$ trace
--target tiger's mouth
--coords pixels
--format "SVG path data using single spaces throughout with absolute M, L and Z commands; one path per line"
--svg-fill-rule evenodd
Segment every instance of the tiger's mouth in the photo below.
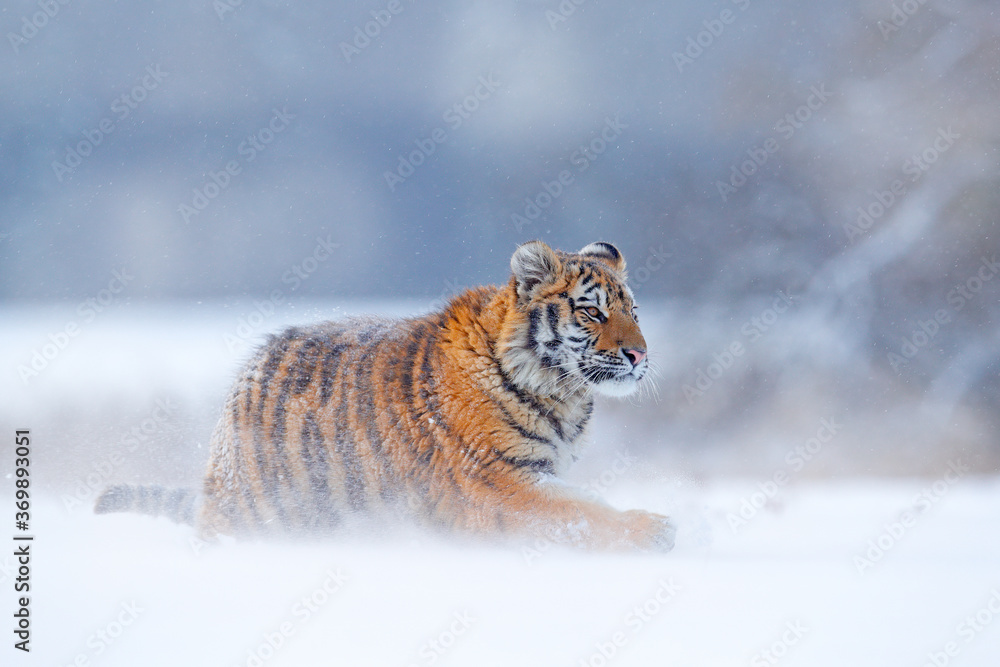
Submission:
M 590 363 L 581 367 L 582 375 L 596 392 L 609 396 L 626 396 L 636 391 L 641 380 L 645 377 L 647 369 L 646 363 L 634 367 L 615 364 Z

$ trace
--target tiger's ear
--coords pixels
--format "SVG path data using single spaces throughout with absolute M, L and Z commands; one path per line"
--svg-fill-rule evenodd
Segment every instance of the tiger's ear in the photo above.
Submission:
M 603 262 L 618 272 L 624 272 L 626 264 L 622 255 L 614 245 L 606 242 L 596 242 L 588 245 L 581 249 L 578 254 L 581 255 L 595 258 Z
M 511 258 L 511 268 L 516 284 L 517 295 L 519 299 L 526 299 L 537 286 L 550 282 L 556 278 L 562 269 L 562 265 L 557 255 L 548 245 L 541 241 L 531 241 L 519 246 Z

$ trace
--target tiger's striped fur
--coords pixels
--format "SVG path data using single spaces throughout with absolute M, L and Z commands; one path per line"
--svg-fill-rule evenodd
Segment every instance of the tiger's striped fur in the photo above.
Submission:
M 358 318 L 288 329 L 259 348 L 235 383 L 215 431 L 196 524 L 203 536 L 328 532 L 354 516 L 381 517 L 402 516 L 430 526 L 475 534 L 538 536 L 595 548 L 670 549 L 674 531 L 667 518 L 642 511 L 620 512 L 552 480 L 576 458 L 592 410 L 594 392 L 622 396 L 634 390 L 647 371 L 646 345 L 636 320 L 634 298 L 626 283 L 625 261 L 611 244 L 595 243 L 574 254 L 554 251 L 538 240 L 519 247 L 511 259 L 512 275 L 506 286 L 471 289 L 457 296 L 440 312 L 405 320 Z M 137 493 L 125 494 L 113 487 L 98 502 L 98 511 L 122 511 Z
M 179 523 L 194 525 L 197 500 L 197 494 L 187 489 L 170 489 L 155 485 L 144 486 L 124 484 L 111 486 L 102 493 L 95 504 L 95 512 L 100 514 L 114 512 L 127 511 L 154 516 L 163 516 Z

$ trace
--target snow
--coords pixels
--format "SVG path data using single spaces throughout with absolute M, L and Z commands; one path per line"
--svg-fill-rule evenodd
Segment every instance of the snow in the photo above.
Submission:
M 923 665 L 927 655 L 955 641 L 960 649 L 957 665 L 990 665 L 1000 654 L 1000 601 L 995 598 L 989 624 L 966 640 L 956 629 L 1000 593 L 1000 485 L 996 480 L 964 479 L 889 545 L 882 558 L 860 573 L 854 558 L 863 556 L 927 484 L 878 480 L 808 484 L 780 494 L 736 533 L 726 520 L 753 483 L 732 480 L 666 494 L 663 484 L 622 479 L 610 495 L 615 505 L 672 512 L 679 523 L 678 547 L 670 554 L 593 554 L 535 545 L 517 547 L 454 542 L 417 534 L 298 543 L 225 542 L 211 546 L 197 542 L 190 528 L 140 516 L 95 516 L 85 511 L 69 512 L 49 497 L 38 502 L 33 573 L 35 583 L 33 652 L 29 664 L 70 665 L 81 656 L 98 665 L 578 665 L 769 665 L 760 652 L 788 639 L 780 665 Z M 131 622 L 106 646 L 96 632 L 117 633 L 117 618 Z M 133 621 L 123 604 L 139 610 Z M 601 649 L 615 654 L 604 663 Z
M 5 307 L 0 322 L 7 372 L 0 381 L 0 429 L 31 428 L 33 446 L 32 651 L 28 657 L 4 646 L 4 665 L 205 665 L 235 667 L 335 665 L 581 665 L 842 666 L 951 664 L 970 667 L 995 665 L 1000 655 L 1000 479 L 966 467 L 960 455 L 924 478 L 821 474 L 817 463 L 798 476 L 779 457 L 749 466 L 750 450 L 716 448 L 699 460 L 660 441 L 665 414 L 628 403 L 600 405 L 595 416 L 595 441 L 567 478 L 623 509 L 641 508 L 672 516 L 678 525 L 677 546 L 670 554 L 585 553 L 540 543 L 497 545 L 403 531 L 308 542 L 199 542 L 191 528 L 141 516 L 91 514 L 94 492 L 111 481 L 196 485 L 207 455 L 205 444 L 225 391 L 250 346 L 230 350 L 224 338 L 254 306 L 242 302 L 150 307 L 123 304 L 86 323 L 40 374 L 24 383 L 14 370 L 73 318 L 74 307 Z M 288 304 L 253 331 L 253 340 L 286 324 L 373 310 L 371 303 L 336 306 Z M 0 554 L 0 607 L 12 614 L 14 559 L 6 546 Z M 9 442 L 2 443 L 0 508 L 12 508 Z M 414 312 L 413 304 L 380 304 L 381 314 Z M 898 447 L 887 452 L 902 459 L 916 455 Z M 170 407 L 167 418 L 158 420 L 157 401 Z

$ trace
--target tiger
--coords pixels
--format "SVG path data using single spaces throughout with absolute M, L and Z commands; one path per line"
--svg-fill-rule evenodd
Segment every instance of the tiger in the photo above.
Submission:
M 96 513 L 135 511 L 194 525 L 201 538 L 329 534 L 361 515 L 376 521 L 395 519 L 450 533 L 501 539 L 540 539 L 593 550 L 669 551 L 674 546 L 675 526 L 669 518 L 642 510 L 621 511 L 560 479 L 581 453 L 596 394 L 619 397 L 632 394 L 649 375 L 650 363 L 622 253 L 610 242 L 591 243 L 576 253 L 554 250 L 540 240 L 519 245 L 512 255 L 507 285 L 471 288 L 457 295 L 438 311 L 407 319 L 358 317 L 284 329 L 257 349 L 233 384 L 211 439 L 209 460 L 201 491 L 117 484 L 106 489 L 96 501 Z

